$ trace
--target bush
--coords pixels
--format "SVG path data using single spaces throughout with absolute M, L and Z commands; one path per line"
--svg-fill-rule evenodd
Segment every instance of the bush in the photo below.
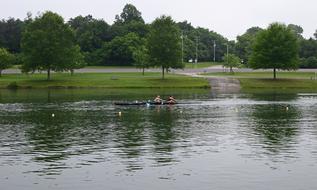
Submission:
M 17 89 L 18 87 L 17 82 L 12 82 L 6 87 L 9 89 Z
M 317 58 L 315 57 L 310 57 L 308 58 L 302 58 L 300 61 L 300 68 L 317 68 Z

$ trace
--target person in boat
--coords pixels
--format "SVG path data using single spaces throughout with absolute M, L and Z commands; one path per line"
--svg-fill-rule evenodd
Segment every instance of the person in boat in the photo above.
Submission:
M 162 103 L 162 100 L 160 96 L 158 94 L 154 100 L 155 103 Z
M 169 96 L 168 100 L 167 98 L 167 103 L 171 104 L 175 104 L 176 103 L 176 99 L 172 96 Z

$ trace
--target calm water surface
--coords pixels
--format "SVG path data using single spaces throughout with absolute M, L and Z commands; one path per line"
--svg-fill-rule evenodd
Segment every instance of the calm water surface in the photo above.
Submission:
M 153 96 L 153 91 L 136 93 L 96 90 L 43 90 L 7 91 L 1 90 L 0 95 L 0 190 L 19 189 L 27 190 L 58 189 L 90 190 L 113 189 L 120 190 L 131 189 L 140 190 L 179 189 L 183 190 L 232 189 L 236 190 L 255 189 L 301 189 L 317 189 L 317 94 L 242 94 L 214 95 L 207 91 L 195 92 L 180 91 L 174 94 L 182 104 L 171 106 L 136 106 L 132 107 L 114 106 L 112 101 L 149 99 Z M 162 92 L 155 93 L 167 96 L 170 92 Z M 122 117 L 118 116 L 118 112 L 122 112 Z

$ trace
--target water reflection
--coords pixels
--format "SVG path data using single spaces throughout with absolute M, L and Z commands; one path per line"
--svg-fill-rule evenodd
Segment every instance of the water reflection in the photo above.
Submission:
M 251 112 L 252 122 L 251 126 L 257 136 L 259 141 L 258 144 L 262 145 L 263 148 L 268 151 L 266 154 L 271 154 L 273 155 L 293 150 L 292 146 L 297 143 L 296 142 L 299 130 L 299 119 L 301 115 L 300 111 L 294 106 L 287 105 L 281 104 L 267 104 L 265 105 L 254 105 Z
M 220 180 L 221 185 L 231 185 L 227 180 L 234 177 L 237 181 L 254 178 L 254 183 L 259 184 L 263 178 L 255 176 L 263 175 L 266 179 L 274 179 L 270 166 L 284 166 L 279 168 L 278 173 L 288 176 L 290 170 L 294 171 L 299 168 L 316 168 L 316 112 L 317 94 L 306 98 L 302 95 L 292 95 L 280 98 L 279 94 L 273 95 L 223 95 L 208 99 L 205 95 L 194 100 L 186 99 L 192 95 L 184 95 L 179 101 L 191 103 L 171 106 L 137 106 L 133 107 L 115 106 L 111 102 L 121 97 L 107 96 L 76 101 L 76 93 L 70 93 L 65 100 L 56 91 L 42 93 L 33 100 L 25 100 L 32 95 L 27 93 L 20 103 L 11 103 L 12 99 L 7 102 L 0 103 L 0 174 L 7 176 L 11 168 L 16 176 L 21 172 L 28 177 L 33 174 L 55 179 L 68 177 L 74 181 L 79 181 L 78 177 L 89 176 L 100 181 L 107 179 L 120 182 L 124 179 L 154 181 L 158 179 L 178 179 L 174 181 L 178 185 L 188 181 L 188 176 L 197 180 L 196 187 L 200 187 L 202 179 L 207 185 L 204 186 L 207 190 L 210 184 Z M 81 181 L 80 185 L 87 184 L 99 187 L 91 181 Z M 310 174 L 316 170 L 302 170 Z M 129 188 L 123 184 L 119 184 L 123 189 Z M 283 174 L 283 167 L 288 169 Z M 117 112 L 122 112 L 121 118 Z M 18 96 L 24 96 L 18 92 Z

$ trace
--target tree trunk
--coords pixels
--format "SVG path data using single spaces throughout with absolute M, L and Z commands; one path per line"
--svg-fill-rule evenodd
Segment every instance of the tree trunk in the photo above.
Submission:
M 47 79 L 49 82 L 50 78 L 50 67 L 47 71 Z
M 143 66 L 143 70 L 142 73 L 144 77 L 145 72 L 145 68 Z
M 276 78 L 276 68 L 273 69 L 274 75 L 274 81 Z
M 233 73 L 233 70 L 231 66 L 230 69 L 230 73 Z
M 69 71 L 71 72 L 71 76 L 75 75 L 74 74 L 74 70 L 72 69 Z
M 0 77 L 2 77 L 2 70 L 0 70 Z
M 164 74 L 165 70 L 164 66 L 162 66 L 162 79 L 164 79 Z

